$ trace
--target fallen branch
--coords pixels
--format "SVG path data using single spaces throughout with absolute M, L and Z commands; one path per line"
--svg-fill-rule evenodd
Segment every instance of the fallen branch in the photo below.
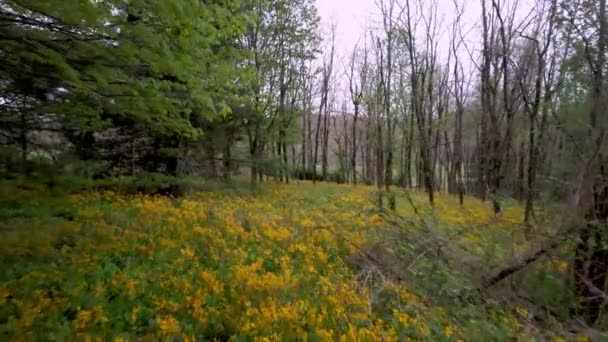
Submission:
M 493 286 L 512 275 L 522 270 L 560 246 L 564 241 L 563 237 L 568 236 L 579 230 L 575 228 L 572 228 L 560 234 L 557 234 L 555 238 L 551 241 L 549 245 L 538 250 L 530 254 L 522 260 L 514 263 L 498 271 L 495 275 L 488 278 L 483 282 L 480 288 L 482 290 L 487 289 Z
M 434 247 L 427 250 L 424 246 L 422 250 L 414 251 L 413 254 L 421 253 L 425 256 L 431 250 L 436 249 L 438 255 L 446 265 L 451 266 L 449 255 L 453 257 L 452 260 L 461 260 L 473 258 L 473 256 L 462 248 L 453 243 L 454 239 L 463 234 L 467 230 L 463 229 L 458 231 L 454 234 L 448 237 L 444 237 L 426 222 L 413 202 L 408 195 L 408 199 L 411 206 L 421 222 L 421 226 L 428 233 L 431 243 Z M 391 225 L 405 230 L 409 227 L 405 227 L 403 223 L 408 221 L 405 218 L 391 211 L 382 210 L 381 213 L 385 221 Z M 420 229 L 420 226 L 412 224 L 412 225 Z M 460 258 L 453 258 L 456 254 Z

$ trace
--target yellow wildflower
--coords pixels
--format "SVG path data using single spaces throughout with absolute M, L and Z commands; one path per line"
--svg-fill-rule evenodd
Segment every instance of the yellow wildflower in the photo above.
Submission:
M 444 328 L 444 333 L 447 337 L 451 337 L 453 334 L 453 328 L 449 325 L 445 325 Z
M 132 309 L 131 313 L 130 318 L 132 322 L 135 322 L 137 320 L 139 309 L 140 308 L 136 306 Z
M 127 295 L 131 297 L 135 295 L 136 293 L 136 288 L 139 283 L 139 281 L 131 279 L 128 279 L 125 285 Z
M 194 258 L 195 254 L 195 251 L 189 247 L 185 247 L 187 248 L 182 248 L 180 251 L 181 254 L 187 258 L 191 258 L 190 259 Z
M 77 315 L 75 322 L 76 327 L 79 329 L 84 329 L 89 323 L 92 319 L 92 311 L 88 310 L 80 310 Z
M 158 321 L 161 333 L 164 335 L 173 335 L 178 333 L 182 330 L 181 329 L 179 321 L 172 316 L 170 315 L 165 315 L 158 318 Z

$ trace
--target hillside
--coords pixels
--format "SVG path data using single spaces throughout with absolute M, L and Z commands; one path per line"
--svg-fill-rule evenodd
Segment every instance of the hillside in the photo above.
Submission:
M 488 271 L 522 249 L 529 247 L 518 223 L 523 209 L 511 203 L 500 217 L 495 217 L 488 204 L 467 197 L 463 210 L 454 196 L 439 195 L 434 213 L 425 203 L 424 193 L 395 191 L 396 213 L 376 210 L 374 187 L 303 183 L 288 185 L 269 183 L 254 191 L 233 187 L 195 192 L 181 198 L 125 194 L 109 191 L 88 191 L 62 195 L 40 186 L 17 187 L 5 181 L 3 188 L 0 253 L 0 333 L 7 339 L 74 338 L 155 339 L 181 336 L 186 340 L 236 339 L 275 340 L 289 339 L 362 341 L 397 340 L 461 341 L 474 336 L 482 340 L 504 340 L 527 336 L 556 336 L 570 333 L 560 330 L 557 321 L 543 327 L 538 324 L 539 314 L 495 294 L 478 295 L 476 281 L 466 273 L 474 266 L 477 273 Z M 558 274 L 566 268 L 562 262 L 543 264 Z

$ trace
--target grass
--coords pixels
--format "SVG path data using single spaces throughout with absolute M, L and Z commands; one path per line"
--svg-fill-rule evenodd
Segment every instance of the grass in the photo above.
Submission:
M 461 209 L 455 197 L 439 194 L 433 211 L 425 203 L 424 193 L 395 191 L 396 212 L 378 210 L 375 205 L 376 194 L 374 187 L 301 182 L 289 185 L 267 183 L 255 190 L 237 181 L 228 187 L 214 183 L 199 184 L 183 197 L 138 194 L 133 191 L 107 191 L 134 187 L 103 186 L 103 190 L 83 190 L 64 192 L 37 185 L 24 186 L 18 181 L 2 183 L 0 222 L 0 332 L 5 339 L 60 339 L 97 337 L 107 339 L 270 340 L 298 338 L 312 340 L 420 340 L 439 341 L 516 339 L 532 335 L 527 309 L 479 300 L 474 275 L 488 271 L 526 245 L 520 222 L 523 209 L 514 203 L 496 218 L 485 203 L 469 198 Z

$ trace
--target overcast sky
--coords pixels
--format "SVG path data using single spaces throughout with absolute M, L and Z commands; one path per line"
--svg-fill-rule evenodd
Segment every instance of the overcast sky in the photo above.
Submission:
M 342 56 L 349 55 L 353 47 L 361 38 L 365 28 L 373 25 L 379 21 L 379 11 L 376 3 L 383 0 L 316 0 L 317 6 L 322 22 L 322 27 L 328 28 L 332 21 L 337 24 L 337 49 Z M 479 38 L 479 24 L 481 9 L 480 0 L 457 0 L 464 8 L 464 14 L 462 20 L 463 32 L 468 33 L 466 39 L 474 45 Z M 438 15 L 441 20 L 444 35 L 443 39 L 447 44 L 449 35 L 446 31 L 450 29 L 455 17 L 455 9 L 453 0 L 437 0 L 438 6 Z M 518 1 L 518 8 L 519 18 L 525 17 L 528 13 L 534 0 L 503 0 L 502 2 L 511 4 L 515 1 Z M 422 0 L 425 5 L 428 1 Z
M 373 13 L 377 12 L 374 0 L 317 0 L 317 7 L 322 20 L 322 26 L 327 27 L 334 20 L 338 26 L 337 37 L 337 43 L 341 51 L 346 48 L 349 50 L 354 46 L 361 35 L 364 27 Z

